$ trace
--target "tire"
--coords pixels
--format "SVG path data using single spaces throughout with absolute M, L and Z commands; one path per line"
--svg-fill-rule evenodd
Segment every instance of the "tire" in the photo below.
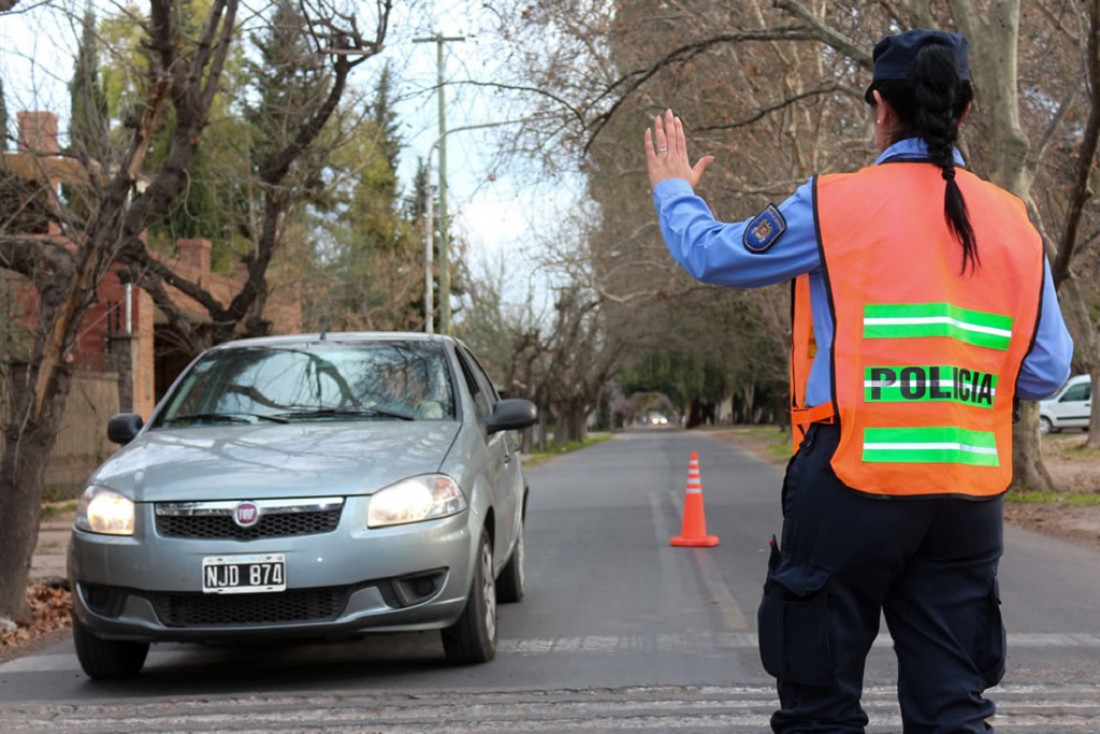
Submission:
M 132 678 L 140 672 L 144 664 L 149 648 L 150 643 L 101 639 L 97 637 L 74 615 L 72 620 L 73 624 L 73 639 L 78 659 L 85 673 L 94 680 L 108 680 Z
M 1057 432 L 1050 419 L 1044 416 L 1040 416 L 1039 421 L 1039 427 L 1040 433 L 1044 435 Z
M 510 558 L 496 581 L 496 594 L 498 603 L 515 603 L 521 601 L 524 597 L 526 588 L 525 579 L 525 554 L 524 525 L 521 520 L 516 540 Z
M 487 533 L 483 528 L 475 557 L 475 566 L 470 590 L 464 610 L 458 620 L 451 626 L 442 630 L 441 636 L 446 657 L 450 662 L 464 664 L 487 662 L 495 656 L 497 644 L 497 609 L 491 545 Z

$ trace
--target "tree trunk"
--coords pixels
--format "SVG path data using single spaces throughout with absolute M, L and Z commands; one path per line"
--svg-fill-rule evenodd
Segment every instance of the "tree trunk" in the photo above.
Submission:
M 588 414 L 587 405 L 589 404 L 581 400 L 577 400 L 572 404 L 569 416 L 570 428 L 570 442 L 583 442 L 587 434 L 587 420 Z
M 756 387 L 755 382 L 749 381 L 742 388 L 743 412 L 743 422 L 750 424 L 755 423 L 755 397 Z
M 979 114 L 971 116 L 973 128 L 967 136 L 982 152 L 979 174 L 1023 199 L 1032 210 L 1030 193 L 1034 177 L 1027 164 L 1029 142 L 1022 128 L 1019 115 L 1018 54 L 1020 11 L 1020 0 L 993 0 L 980 9 L 963 0 L 948 0 L 958 28 L 970 41 L 972 74 L 981 99 Z M 1052 478 L 1043 463 L 1037 426 L 1038 412 L 1034 403 L 1022 403 L 1020 411 L 1021 421 L 1014 426 L 1013 487 L 1046 490 L 1054 489 Z
M 44 399 L 45 403 L 38 418 L 31 418 L 35 394 L 28 387 L 31 371 L 26 364 L 16 366 L 11 377 L 12 410 L 10 419 L 5 427 L 3 455 L 0 459 L 0 517 L 4 518 L 5 528 L 0 537 L 0 616 L 22 621 L 28 619 L 29 611 L 26 605 L 26 591 L 31 561 L 37 544 L 46 466 L 58 432 L 60 417 L 71 383 L 71 370 L 61 369 Z
M 1020 421 L 1013 426 L 1013 478 L 1011 488 L 1018 490 L 1039 490 L 1044 491 L 1056 488 L 1052 478 L 1042 459 L 1040 439 L 1038 429 L 1038 410 L 1036 402 L 1021 402 L 1019 407 Z
M 1093 366 L 1090 372 L 1092 388 L 1091 398 L 1090 419 L 1086 448 L 1092 449 L 1096 449 L 1100 448 L 1100 403 L 1096 399 L 1096 385 L 1100 384 L 1100 363 L 1093 361 Z

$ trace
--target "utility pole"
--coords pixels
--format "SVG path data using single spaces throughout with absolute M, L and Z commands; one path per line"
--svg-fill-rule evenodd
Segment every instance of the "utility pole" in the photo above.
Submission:
M 439 195 L 440 241 L 439 246 L 440 288 L 440 333 L 447 334 L 450 328 L 449 232 L 447 214 L 446 120 L 445 113 L 443 45 L 446 42 L 460 42 L 466 39 L 462 36 L 447 37 L 439 33 L 432 37 L 413 39 L 414 43 L 432 42 L 437 44 L 437 87 L 439 138 Z M 428 164 L 430 178 L 430 152 Z M 429 217 L 428 227 L 432 225 Z M 428 195 L 431 202 L 431 190 Z M 431 323 L 430 316 L 427 323 Z

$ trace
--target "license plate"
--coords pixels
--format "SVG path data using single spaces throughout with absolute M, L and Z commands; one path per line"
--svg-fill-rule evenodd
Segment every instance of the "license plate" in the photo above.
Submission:
M 202 582 L 203 592 L 216 594 L 278 592 L 286 590 L 286 577 L 285 554 L 257 554 L 255 555 L 213 556 L 204 557 L 202 567 Z

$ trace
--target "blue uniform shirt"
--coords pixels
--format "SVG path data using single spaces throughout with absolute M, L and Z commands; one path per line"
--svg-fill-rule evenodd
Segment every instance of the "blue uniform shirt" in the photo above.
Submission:
M 751 219 L 733 223 L 718 222 L 704 200 L 696 196 L 689 183 L 682 179 L 667 179 L 654 187 L 653 197 L 664 239 L 674 259 L 690 274 L 701 282 L 734 288 L 753 288 L 782 282 L 809 273 L 814 332 L 818 347 L 807 385 L 806 403 L 811 406 L 831 401 L 831 349 L 834 326 L 828 304 L 814 224 L 814 192 L 810 180 L 798 188 L 795 193 L 778 207 L 787 226 L 772 246 L 762 252 L 752 252 L 743 245 L 744 232 Z M 1044 281 L 1041 310 L 1035 341 L 1021 367 L 1016 386 L 1018 398 L 1034 401 L 1049 396 L 1068 379 L 1073 346 L 1058 306 L 1048 262 L 1044 258 Z M 889 160 L 928 158 L 924 141 L 915 138 L 901 141 L 887 148 L 875 161 L 876 165 Z M 956 165 L 964 165 L 959 152 L 955 152 Z

